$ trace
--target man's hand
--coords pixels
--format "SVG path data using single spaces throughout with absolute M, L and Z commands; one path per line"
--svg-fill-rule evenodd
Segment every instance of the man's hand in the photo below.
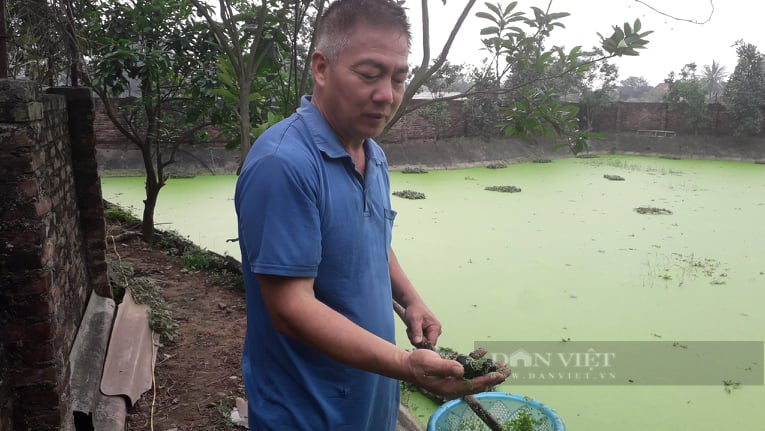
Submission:
M 409 339 L 413 346 L 420 348 L 431 348 L 436 345 L 438 338 L 441 334 L 442 330 L 442 326 L 440 322 L 430 310 L 421 302 L 417 303 L 411 304 L 406 307 L 404 319 L 407 329 L 407 334 Z
M 468 380 L 463 378 L 463 366 L 457 361 L 443 359 L 439 354 L 433 351 L 424 349 L 417 349 L 409 355 L 408 362 L 411 372 L 411 382 L 435 394 L 451 399 L 482 392 L 505 381 L 511 371 L 502 365 L 497 371 Z

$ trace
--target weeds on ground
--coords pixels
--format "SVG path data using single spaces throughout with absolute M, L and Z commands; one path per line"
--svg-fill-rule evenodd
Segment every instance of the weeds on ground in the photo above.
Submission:
M 187 271 L 190 270 L 201 270 L 210 268 L 213 259 L 211 255 L 198 247 L 191 247 L 186 250 L 182 256 L 183 262 L 183 269 Z
M 179 323 L 173 318 L 170 304 L 162 297 L 161 290 L 156 281 L 149 277 L 136 277 L 128 282 L 133 300 L 138 304 L 148 305 L 150 309 L 149 316 L 149 325 L 152 330 L 160 336 L 160 340 L 168 342 L 172 342 L 178 334 Z
M 126 210 L 120 207 L 111 205 L 107 205 L 104 211 L 104 217 L 106 220 L 119 223 L 123 225 L 132 226 L 136 226 L 141 224 L 141 220 L 132 214 L 131 210 Z
M 236 398 L 231 395 L 227 395 L 222 392 L 217 395 L 222 397 L 222 399 L 216 402 L 209 403 L 206 407 L 217 411 L 219 415 L 215 417 L 209 425 L 215 427 L 214 429 L 232 430 L 237 429 L 236 425 L 231 421 L 231 413 L 236 403 Z

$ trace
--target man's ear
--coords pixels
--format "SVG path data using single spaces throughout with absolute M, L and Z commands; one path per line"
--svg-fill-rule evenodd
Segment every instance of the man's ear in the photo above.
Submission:
M 311 56 L 311 66 L 314 83 L 323 86 L 327 78 L 327 74 L 330 64 L 324 54 L 319 51 L 314 51 Z

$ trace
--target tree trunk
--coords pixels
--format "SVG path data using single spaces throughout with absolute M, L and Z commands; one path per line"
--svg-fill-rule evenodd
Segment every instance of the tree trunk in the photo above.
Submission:
M 251 88 L 250 82 L 246 76 L 240 76 L 239 109 L 240 137 L 240 155 L 239 166 L 237 170 L 237 175 L 238 175 L 253 143 L 251 140 L 251 131 L 253 126 L 253 122 L 251 118 L 250 111 L 249 99 Z
M 154 234 L 154 213 L 159 194 L 161 187 L 156 181 L 150 181 L 147 176 L 146 189 L 146 200 L 144 200 L 144 208 L 142 222 L 142 240 L 148 244 L 153 244 Z

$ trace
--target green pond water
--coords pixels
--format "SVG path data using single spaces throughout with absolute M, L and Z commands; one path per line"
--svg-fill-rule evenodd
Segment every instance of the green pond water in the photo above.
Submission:
M 466 353 L 486 341 L 678 341 L 765 341 L 765 165 L 730 162 L 669 160 L 656 158 L 615 156 L 586 159 L 568 159 L 545 163 L 512 164 L 503 169 L 480 168 L 431 172 L 425 175 L 392 173 L 392 191 L 411 189 L 426 194 L 424 201 L 392 197 L 397 215 L 393 245 L 404 268 L 445 328 L 439 343 Z M 722 384 L 692 385 L 585 385 L 568 382 L 557 385 L 526 384 L 511 379 L 497 390 L 525 395 L 551 406 L 561 417 L 569 430 L 676 430 L 765 429 L 765 386 L 747 384 L 727 392 Z M 233 205 L 234 175 L 171 180 L 161 192 L 155 218 L 161 229 L 174 229 L 205 248 L 240 258 L 237 244 L 225 241 L 237 235 Z M 102 178 L 104 198 L 141 214 L 143 193 L 143 178 Z M 407 395 L 412 413 L 424 424 L 437 406 L 422 397 Z M 490 192 L 485 186 L 519 186 L 521 193 Z M 637 207 L 668 209 L 672 215 L 638 214 Z M 398 324 L 399 344 L 408 348 L 403 326 Z M 608 181 L 605 174 L 622 176 L 625 181 Z

